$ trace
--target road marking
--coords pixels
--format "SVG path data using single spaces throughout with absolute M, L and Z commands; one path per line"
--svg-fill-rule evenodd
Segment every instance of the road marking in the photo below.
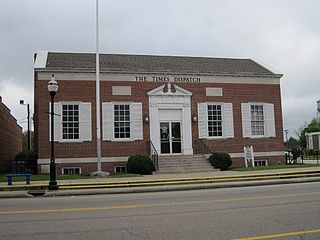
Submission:
M 270 235 L 260 236 L 246 238 L 242 238 L 236 239 L 234 240 L 252 240 L 267 239 L 283 237 L 286 237 L 295 235 L 299 235 L 315 233 L 320 233 L 320 229 L 316 229 L 318 230 L 310 230 L 294 232 L 291 232 L 279 234 Z
M 10 215 L 20 214 L 43 213 L 51 213 L 68 212 L 91 211 L 107 210 L 118 209 L 128 209 L 148 207 L 170 206 L 177 205 L 194 205 L 198 204 L 217 203 L 241 201 L 268 199 L 285 197 L 308 196 L 315 195 L 319 195 L 320 192 L 308 192 L 306 193 L 288 194 L 280 195 L 251 197 L 237 198 L 228 199 L 214 200 L 207 200 L 191 201 L 177 202 L 155 203 L 148 204 L 128 205 L 111 206 L 101 207 L 79 208 L 75 208 L 53 209 L 27 210 L 7 211 L 0 212 L 0 215 Z

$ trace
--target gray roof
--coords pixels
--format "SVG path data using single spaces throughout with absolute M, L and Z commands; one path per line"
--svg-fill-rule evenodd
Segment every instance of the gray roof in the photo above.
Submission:
M 138 55 L 116 54 L 100 54 L 100 71 L 103 72 L 126 73 L 155 73 L 178 74 L 223 75 L 235 75 L 256 76 L 258 75 L 276 77 L 281 77 L 282 75 L 274 73 L 254 61 L 250 59 L 215 58 L 201 57 L 170 56 L 152 55 Z M 50 52 L 49 51 L 45 70 L 56 71 L 64 71 L 95 72 L 95 53 L 64 53 Z

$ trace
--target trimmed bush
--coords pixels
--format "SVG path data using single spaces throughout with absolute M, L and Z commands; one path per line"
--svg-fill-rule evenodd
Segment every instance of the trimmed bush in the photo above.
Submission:
M 135 155 L 128 158 L 127 169 L 128 173 L 141 174 L 145 175 L 147 174 L 151 174 L 155 169 L 153 163 L 150 158 L 149 156 L 143 155 Z
M 232 164 L 232 162 L 231 158 L 229 154 L 224 152 L 216 152 L 210 156 L 209 160 L 211 164 L 214 168 L 219 169 L 222 171 L 224 171 L 228 169 Z

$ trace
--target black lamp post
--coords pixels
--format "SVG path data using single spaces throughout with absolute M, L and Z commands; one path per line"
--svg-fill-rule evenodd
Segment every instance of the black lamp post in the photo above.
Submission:
M 58 188 L 57 182 L 56 179 L 56 168 L 54 154 L 54 98 L 56 93 L 58 89 L 58 84 L 56 80 L 55 79 L 54 74 L 52 74 L 51 79 L 48 84 L 48 90 L 50 94 L 51 98 L 51 113 L 50 111 L 51 117 L 51 149 L 50 168 L 50 180 L 48 188 L 50 190 L 57 190 Z

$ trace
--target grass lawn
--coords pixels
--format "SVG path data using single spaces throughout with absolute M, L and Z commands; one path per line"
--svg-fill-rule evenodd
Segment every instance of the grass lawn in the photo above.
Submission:
M 61 180 L 76 179 L 85 179 L 90 178 L 89 176 L 77 175 L 57 175 L 57 180 Z M 50 175 L 48 174 L 44 174 L 40 175 L 32 175 L 30 179 L 30 181 L 49 181 L 50 177 Z M 0 182 L 7 182 L 7 179 L 6 174 L 0 174 Z M 24 177 L 14 177 L 13 179 L 13 183 L 15 181 L 24 181 L 27 179 Z
M 290 164 L 286 165 L 282 165 L 266 166 L 251 167 L 245 168 L 246 167 L 236 168 L 232 168 L 229 170 L 236 171 L 249 171 L 266 170 L 279 169 L 294 168 L 298 168 L 315 167 L 320 167 L 320 164 Z
M 107 177 L 110 178 L 122 178 L 137 177 L 142 177 L 142 175 L 138 174 L 127 173 L 123 173 L 121 174 L 117 174 Z
M 92 178 L 90 176 L 78 175 L 57 175 L 57 180 L 61 180 L 80 179 L 88 179 Z M 30 179 L 31 183 L 33 181 L 49 181 L 50 179 L 50 175 L 48 174 L 43 174 L 41 175 L 32 175 Z M 121 178 L 138 177 L 142 177 L 142 175 L 138 174 L 122 173 L 124 174 L 119 174 L 110 176 L 107 178 Z M 7 182 L 7 179 L 6 174 L 0 174 L 0 182 Z M 24 181 L 27 179 L 24 177 L 14 177 L 12 182 L 17 181 Z
M 304 160 L 317 160 L 317 156 L 306 156 L 305 155 Z M 320 156 L 318 156 L 319 161 L 320 160 Z

